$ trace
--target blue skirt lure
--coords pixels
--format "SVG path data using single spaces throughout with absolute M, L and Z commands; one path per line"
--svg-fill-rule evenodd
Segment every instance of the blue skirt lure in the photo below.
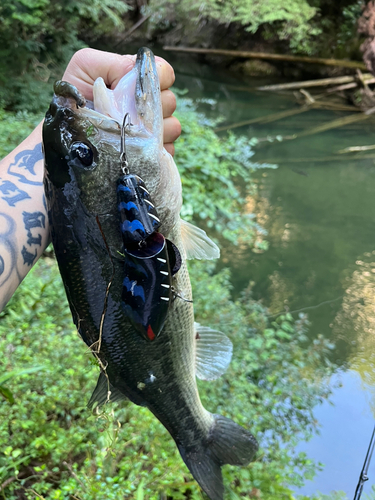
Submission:
M 173 294 L 172 277 L 181 267 L 181 257 L 177 247 L 157 231 L 161 223 L 148 191 L 142 179 L 136 175 L 128 174 L 120 178 L 117 184 L 117 197 L 125 255 L 125 270 L 123 283 L 122 300 L 123 306 L 128 316 L 136 329 L 146 340 L 151 341 L 155 340 L 161 332 L 166 319 L 169 307 L 174 298 Z

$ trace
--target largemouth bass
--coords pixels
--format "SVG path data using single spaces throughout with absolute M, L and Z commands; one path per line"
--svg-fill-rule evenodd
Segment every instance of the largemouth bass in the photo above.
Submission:
M 85 101 L 76 88 L 65 82 L 55 83 L 55 94 L 46 116 L 43 131 L 43 141 L 45 156 L 45 190 L 53 244 L 74 321 L 80 335 L 96 357 L 101 368 L 98 383 L 89 404 L 98 405 L 127 398 L 138 405 L 146 406 L 167 429 L 175 441 L 182 457 L 195 479 L 212 500 L 223 500 L 224 490 L 221 471 L 222 464 L 245 465 L 252 460 L 257 449 L 257 442 L 251 434 L 228 418 L 210 413 L 201 405 L 195 378 L 214 379 L 224 372 L 230 360 L 232 349 L 230 341 L 221 333 L 195 324 L 189 275 L 186 262 L 187 258 L 213 258 L 218 256 L 218 249 L 202 230 L 182 221 L 179 216 L 182 200 L 180 175 L 172 158 L 163 148 L 163 122 L 159 84 L 153 53 L 148 49 L 140 49 L 134 69 L 121 80 L 114 91 L 108 90 L 100 78 L 94 84 L 94 104 Z M 120 207 L 139 206 L 143 203 L 139 190 L 147 191 L 148 201 L 155 209 L 151 216 L 159 221 L 158 227 L 150 226 L 149 233 L 164 250 L 165 259 L 157 253 L 147 263 L 150 275 L 156 275 L 151 292 L 147 287 L 148 279 L 139 285 L 134 278 L 124 300 L 124 285 L 132 268 L 145 264 L 137 253 L 129 260 L 120 218 L 118 190 L 123 197 L 130 174 L 136 176 L 132 201 L 121 201 Z M 169 302 L 166 308 L 155 307 L 152 314 L 157 316 L 159 332 L 148 337 L 137 327 L 132 312 L 140 303 L 125 302 L 136 291 L 145 303 L 148 295 L 153 303 L 165 292 L 163 302 Z M 170 281 L 162 282 L 156 273 L 160 273 Z M 123 120 L 128 113 L 128 126 Z M 175 258 L 179 264 L 169 262 Z

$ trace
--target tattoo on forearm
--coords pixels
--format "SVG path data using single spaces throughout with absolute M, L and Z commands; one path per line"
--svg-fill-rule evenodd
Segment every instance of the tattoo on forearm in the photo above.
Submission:
M 0 198 L 6 201 L 10 207 L 14 207 L 16 203 L 17 203 L 25 199 L 31 198 L 28 193 L 18 188 L 16 185 L 9 181 L 0 179 Z
M 0 178 L 0 204 L 4 207 L 0 213 L 0 310 L 7 302 L 14 290 L 26 273 L 26 269 L 33 265 L 42 249 L 42 245 L 47 242 L 46 227 L 46 215 L 40 203 L 43 195 L 43 205 L 45 206 L 41 174 L 42 170 L 40 162 L 43 158 L 41 142 L 32 149 L 22 151 L 17 154 L 7 168 L 7 178 Z M 40 207 L 42 211 L 27 212 L 23 208 L 34 208 Z M 18 243 L 23 234 L 23 244 Z M 15 215 L 12 218 L 9 214 Z
M 18 153 L 14 158 L 14 162 L 10 164 L 8 170 L 8 174 L 17 177 L 21 183 L 33 185 L 42 185 L 43 183 L 37 180 L 37 175 L 35 172 L 35 165 L 38 161 L 43 160 L 42 144 L 38 143 L 33 150 L 24 150 Z
M 37 251 L 36 249 L 34 254 L 28 251 L 25 246 L 22 247 L 21 253 L 23 257 L 23 264 L 29 266 L 30 268 L 33 264 L 37 256 Z
M 23 220 L 26 231 L 27 229 L 27 234 L 28 238 L 27 243 L 29 246 L 33 245 L 37 245 L 41 246 L 42 239 L 42 235 L 40 233 L 36 233 L 35 228 L 45 228 L 45 215 L 41 212 L 35 212 L 31 213 L 23 211 L 22 216 L 23 214 Z
M 16 247 L 17 249 L 15 236 L 16 230 L 16 225 L 13 219 L 9 215 L 0 212 L 0 288 L 9 280 L 13 272 L 18 273 L 16 264 L 17 258 Z M 0 307 L 1 305 L 1 299 L 0 301 Z
M 23 217 L 24 226 L 27 231 L 27 245 L 31 247 L 35 245 L 41 246 L 42 242 L 42 235 L 35 228 L 45 228 L 45 214 L 39 211 L 30 213 L 25 211 L 22 213 Z M 23 259 L 23 263 L 28 266 L 32 266 L 37 256 L 37 249 L 33 252 L 28 250 L 24 245 L 21 252 Z

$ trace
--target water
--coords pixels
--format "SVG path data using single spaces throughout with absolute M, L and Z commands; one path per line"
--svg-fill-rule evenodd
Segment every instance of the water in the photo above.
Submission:
M 254 160 L 260 162 L 273 161 L 279 165 L 278 170 L 264 170 L 257 174 L 259 193 L 255 199 L 248 198 L 248 211 L 255 211 L 259 221 L 268 231 L 269 250 L 262 254 L 239 250 L 233 260 L 232 250 L 223 250 L 223 263 L 231 268 L 236 294 L 253 281 L 255 298 L 263 300 L 273 315 L 286 310 L 308 312 L 311 325 L 309 332 L 311 340 L 321 334 L 337 343 L 332 357 L 340 368 L 332 378 L 332 385 L 337 386 L 330 401 L 315 410 L 321 426 L 320 434 L 307 443 L 300 443 L 298 449 L 325 465 L 324 470 L 297 492 L 307 494 L 319 492 L 327 494 L 333 490 L 346 492 L 349 498 L 353 496 L 374 424 L 375 392 L 375 241 L 375 154 L 371 152 L 346 155 L 337 153 L 346 147 L 374 144 L 375 118 L 351 124 L 344 127 L 291 140 L 268 142 L 264 138 L 297 134 L 356 112 L 315 109 L 266 124 L 255 124 L 235 129 L 235 133 L 263 139 L 257 148 Z M 186 58 L 167 55 L 177 71 L 177 87 L 188 88 L 192 97 L 215 99 L 217 104 L 213 108 L 205 106 L 205 111 L 213 116 L 224 116 L 227 124 L 298 108 L 293 94 L 278 95 L 254 90 L 250 92 L 236 91 L 232 86 L 244 84 L 210 68 L 196 65 Z M 364 491 L 369 493 L 375 482 L 375 463 L 374 459 Z M 266 82 L 254 79 L 246 84 L 255 87 Z M 358 159 L 366 153 L 370 157 Z

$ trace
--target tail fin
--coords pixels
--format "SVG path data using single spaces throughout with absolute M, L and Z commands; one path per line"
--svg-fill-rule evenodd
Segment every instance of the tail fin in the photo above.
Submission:
M 231 420 L 220 415 L 214 415 L 215 422 L 211 429 L 207 439 L 200 448 L 191 450 L 179 447 L 179 450 L 184 461 L 195 479 L 211 500 L 223 500 L 224 488 L 221 471 L 222 464 L 241 465 L 246 465 L 253 459 L 258 447 L 258 443 L 252 434 Z

